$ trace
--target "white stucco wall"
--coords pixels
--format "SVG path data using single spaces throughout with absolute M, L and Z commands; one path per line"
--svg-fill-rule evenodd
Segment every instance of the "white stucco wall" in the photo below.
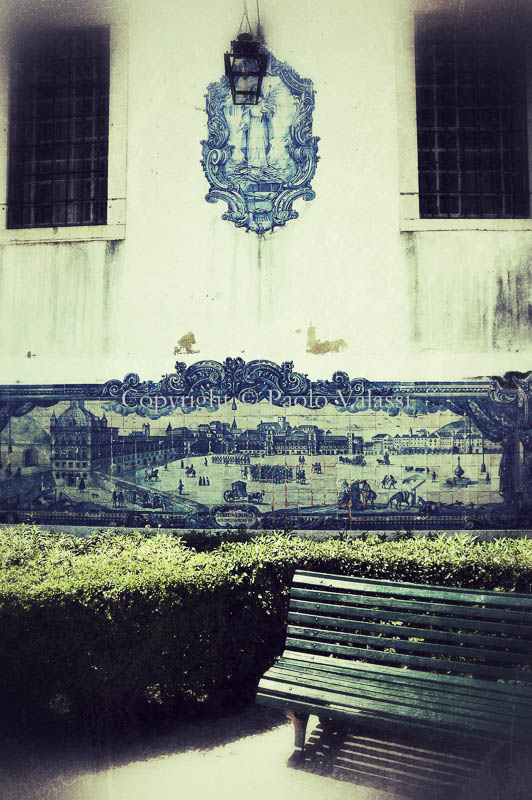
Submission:
M 127 172 L 114 177 L 124 185 L 127 230 L 124 240 L 58 243 L 10 243 L 0 229 L 0 382 L 102 381 L 134 370 L 153 380 L 172 369 L 176 357 L 187 362 L 231 356 L 294 361 L 296 370 L 327 378 L 336 368 L 375 379 L 444 379 L 532 368 L 529 316 L 532 226 L 527 220 L 514 230 L 401 231 L 401 193 L 405 180 L 412 179 L 413 69 L 411 42 L 407 36 L 411 10 L 410 0 L 290 0 L 260 0 L 262 19 L 268 48 L 314 82 L 317 93 L 313 132 L 320 137 L 318 169 L 313 184 L 317 196 L 312 202 L 296 201 L 301 218 L 260 238 L 221 220 L 225 206 L 203 201 L 208 187 L 200 165 L 200 140 L 206 137 L 205 88 L 223 73 L 223 53 L 238 30 L 242 9 L 241 1 L 206 0 L 196 5 L 177 0 L 130 0 L 127 9 L 118 4 L 45 0 L 34 4 L 19 0 L 12 4 L 12 15 L 114 23 L 117 51 L 115 66 L 127 80 L 127 98 L 114 96 L 114 125 L 127 129 Z M 318 356 L 307 352 L 307 330 L 312 323 L 320 340 L 345 340 L 346 349 Z M 195 354 L 174 356 L 174 347 L 189 330 L 196 336 Z M 7 79 L 4 73 L 4 118 Z

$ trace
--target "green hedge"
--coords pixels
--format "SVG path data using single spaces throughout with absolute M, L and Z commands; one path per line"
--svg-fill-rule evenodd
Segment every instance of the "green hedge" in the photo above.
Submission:
M 258 680 L 283 645 L 288 591 L 294 570 L 300 568 L 415 582 L 526 592 L 532 592 L 532 541 L 505 539 L 480 544 L 467 534 L 381 543 L 377 536 L 362 540 L 313 542 L 284 535 L 263 536 L 246 543 L 227 542 L 211 552 L 196 552 L 170 533 L 99 533 L 85 539 L 45 532 L 29 526 L 4 529 L 0 534 L 0 708 L 12 710 L 11 719 L 26 720 L 44 709 L 77 721 L 122 725 L 157 710 L 172 714 L 189 709 L 217 709 L 251 700 Z

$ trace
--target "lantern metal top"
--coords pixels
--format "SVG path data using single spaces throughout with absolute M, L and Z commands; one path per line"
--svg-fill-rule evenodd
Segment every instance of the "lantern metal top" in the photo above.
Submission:
M 259 41 L 253 37 L 253 34 L 246 32 L 238 34 L 237 39 L 232 41 L 231 45 L 234 55 L 247 55 L 259 53 Z

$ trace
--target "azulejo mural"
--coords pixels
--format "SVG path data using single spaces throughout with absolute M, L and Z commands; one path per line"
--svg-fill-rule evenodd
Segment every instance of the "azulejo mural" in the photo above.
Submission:
M 0 387 L 0 522 L 28 521 L 49 524 L 183 528 L 325 529 L 344 530 L 399 529 L 528 528 L 532 520 L 532 422 L 528 411 L 532 395 L 532 374 L 503 385 L 492 379 L 445 383 L 371 383 L 337 371 L 330 380 L 313 381 L 294 370 L 291 362 L 250 361 L 229 358 L 225 362 L 199 361 L 189 366 L 177 361 L 174 372 L 156 382 L 142 381 L 134 374 L 102 384 Z
M 312 200 L 315 195 L 310 183 L 316 170 L 317 160 L 318 138 L 312 135 L 312 117 L 314 106 L 314 92 L 312 80 L 301 78 L 288 64 L 279 61 L 261 45 L 261 51 L 267 55 L 267 71 L 262 84 L 261 95 L 256 105 L 235 105 L 232 100 L 229 82 L 226 76 L 209 85 L 206 97 L 206 110 L 208 118 L 208 139 L 202 142 L 202 163 L 210 188 L 205 200 L 214 203 L 221 199 L 229 206 L 222 218 L 257 234 L 262 234 L 299 216 L 292 206 L 296 199 Z

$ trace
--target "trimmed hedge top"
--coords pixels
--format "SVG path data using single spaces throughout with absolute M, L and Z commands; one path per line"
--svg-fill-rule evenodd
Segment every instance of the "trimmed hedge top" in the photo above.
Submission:
M 17 526 L 0 531 L 0 597 L 13 593 L 32 594 L 51 590 L 67 592 L 98 585 L 122 590 L 148 582 L 200 581 L 224 574 L 256 576 L 270 568 L 291 580 L 291 573 L 297 569 L 311 569 L 403 581 L 526 592 L 532 592 L 532 540 L 503 538 L 480 543 L 473 534 L 440 534 L 433 537 L 412 536 L 399 541 L 381 541 L 377 535 L 359 539 L 314 541 L 292 537 L 288 534 L 263 535 L 247 542 L 223 542 L 212 552 L 197 552 L 173 534 L 156 532 L 96 533 L 87 538 L 47 532 L 32 526 Z

